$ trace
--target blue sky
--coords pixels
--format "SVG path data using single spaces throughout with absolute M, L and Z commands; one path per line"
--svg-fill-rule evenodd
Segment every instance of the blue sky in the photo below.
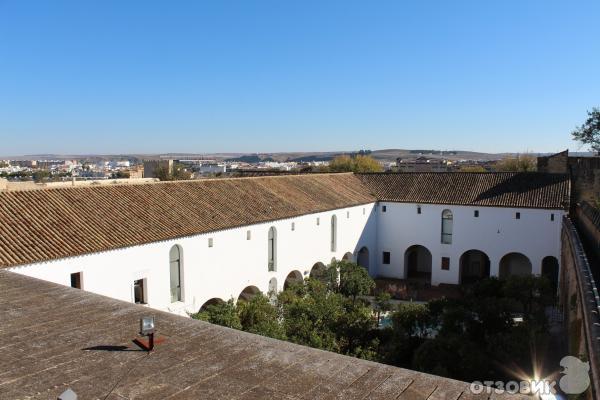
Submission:
M 129 153 L 314 151 L 395 148 L 464 149 L 490 152 L 553 151 L 582 148 L 570 139 L 570 131 L 585 120 L 587 110 L 600 105 L 600 1 L 296 1 L 58 1 L 0 0 L 0 155 L 44 153 Z

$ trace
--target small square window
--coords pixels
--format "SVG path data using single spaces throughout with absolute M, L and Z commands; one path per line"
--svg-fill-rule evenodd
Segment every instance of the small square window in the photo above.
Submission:
M 474 210 L 474 217 L 477 218 L 479 217 L 479 210 Z
M 316 225 L 320 225 L 320 219 L 318 216 L 316 220 Z
M 553 213 L 551 213 L 550 218 L 551 221 L 554 221 L 555 219 L 555 217 Z
M 448 257 L 442 257 L 441 262 L 441 269 L 444 270 L 449 270 L 450 268 L 450 258 Z
M 295 231 L 295 222 L 292 222 L 291 225 L 291 230 L 294 231 Z
M 82 289 L 82 272 L 76 272 L 78 273 L 74 273 L 70 274 L 70 286 L 73 288 Z
M 520 219 L 521 218 L 521 214 L 520 212 L 516 212 L 515 217 L 516 219 Z
M 213 238 L 209 238 L 208 241 L 208 247 L 213 247 Z
M 246 240 L 251 240 L 251 231 L 249 230 L 247 230 L 246 235 Z
M 383 254 L 383 264 L 390 264 L 391 254 L 389 251 L 384 251 Z
M 382 212 L 386 212 L 387 210 L 387 206 L 383 205 L 385 206 L 382 206 Z
M 422 213 L 421 206 L 417 206 L 417 214 L 421 214 Z

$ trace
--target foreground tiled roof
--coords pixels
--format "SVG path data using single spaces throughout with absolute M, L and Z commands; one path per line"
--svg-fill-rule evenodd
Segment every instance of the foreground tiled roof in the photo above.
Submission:
M 466 383 L 326 352 L 221 327 L 17 274 L 0 269 L 0 395 L 0 399 L 54 399 L 68 388 L 74 390 L 80 399 L 142 399 L 146 400 L 161 399 L 288 399 L 409 399 L 413 400 L 440 399 L 488 399 L 486 395 L 471 395 Z M 150 354 L 142 351 L 131 342 L 137 335 L 140 317 L 154 314 L 158 335 L 167 339 Z M 493 394 L 491 398 L 518 398 Z
M 451 172 L 447 173 L 385 173 L 363 174 L 357 175 L 374 196 L 383 201 L 417 203 L 506 207 L 556 209 L 563 209 L 568 206 L 570 190 L 570 183 L 568 175 L 540 173 L 470 173 Z
M 318 212 L 376 201 L 352 174 L 320 174 L 312 175 L 169 182 L 144 185 L 55 189 L 0 193 L 0 267 L 19 265 L 136 245 Z

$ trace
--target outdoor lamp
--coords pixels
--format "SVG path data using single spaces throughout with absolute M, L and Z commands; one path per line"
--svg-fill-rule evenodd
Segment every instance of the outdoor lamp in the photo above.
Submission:
M 155 329 L 154 321 L 154 317 L 152 316 L 145 316 L 147 317 L 142 317 L 140 320 L 140 334 L 144 336 L 147 336 L 154 333 Z
M 140 319 L 140 334 L 143 336 L 148 336 L 148 346 L 145 348 L 149 351 L 152 351 L 154 347 L 154 334 L 155 330 L 154 317 L 152 316 L 147 316 Z

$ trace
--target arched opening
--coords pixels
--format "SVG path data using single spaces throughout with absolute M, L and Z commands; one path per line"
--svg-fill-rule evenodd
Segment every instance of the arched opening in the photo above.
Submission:
M 310 271 L 309 277 L 314 279 L 325 280 L 326 278 L 326 272 L 327 268 L 325 266 L 322 262 L 318 262 L 313 265 L 313 266 Z
M 477 250 L 470 250 L 463 253 L 460 258 L 460 284 L 471 284 L 490 276 L 490 259 L 484 252 Z
M 243 289 L 243 290 L 238 297 L 238 301 L 248 301 L 251 299 L 261 291 L 257 287 L 253 286 L 249 286 Z
M 351 252 L 347 252 L 347 254 L 346 252 L 342 258 L 343 261 L 352 261 L 353 259 L 353 254 Z
M 369 270 L 369 251 L 367 247 L 362 247 L 359 251 L 357 257 L 357 264 L 363 267 L 368 270 Z
M 182 253 L 180 245 L 175 245 L 171 247 L 169 254 L 170 274 L 170 294 L 171 302 L 175 302 L 182 301 L 182 261 L 181 257 Z
M 268 288 L 269 294 L 277 294 L 277 279 L 273 277 L 269 281 Z
M 268 234 L 268 271 L 272 272 L 276 271 L 277 262 L 277 232 L 275 227 L 270 227 Z
M 532 265 L 529 259 L 524 255 L 520 253 L 513 252 L 505 255 L 500 261 L 499 272 L 499 277 L 504 280 L 510 276 L 524 276 L 532 274 Z
M 303 277 L 301 272 L 296 270 L 295 270 L 291 272 L 287 275 L 287 276 L 284 283 L 284 290 L 288 289 L 291 285 L 303 283 Z
M 446 244 L 452 244 L 453 219 L 453 213 L 447 209 L 442 212 L 441 239 L 441 243 Z
M 421 281 L 428 284 L 431 284 L 432 262 L 432 257 L 430 252 L 426 247 L 419 245 L 413 245 L 406 250 L 404 255 L 405 271 L 405 278 L 407 279 Z
M 542 261 L 542 268 L 541 272 L 543 276 L 547 278 L 552 286 L 553 292 L 555 294 L 557 293 L 559 276 L 559 263 L 556 257 L 550 256 L 546 256 Z
M 224 300 L 223 300 L 219 298 L 211 298 L 202 305 L 199 311 L 199 312 L 203 312 L 207 311 L 207 307 L 220 304 L 225 303 Z

